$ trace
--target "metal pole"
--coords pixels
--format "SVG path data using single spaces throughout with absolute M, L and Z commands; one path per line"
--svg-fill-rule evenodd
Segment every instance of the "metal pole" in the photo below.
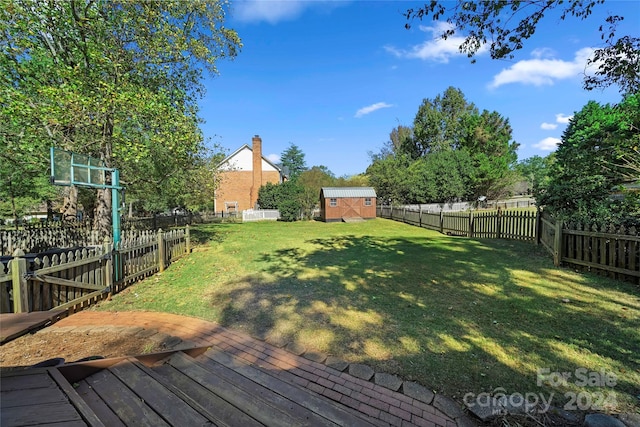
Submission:
M 119 177 L 119 170 L 114 168 L 112 175 L 112 215 L 113 239 L 114 247 L 118 249 L 121 238 L 120 216 L 119 211 L 119 192 L 120 188 Z
M 114 270 L 113 279 L 115 285 L 120 281 L 120 264 L 119 253 L 121 237 L 121 232 L 119 208 L 119 192 L 120 188 L 119 177 L 119 170 L 115 168 L 112 172 L 112 181 L 111 185 L 112 199 L 112 224 L 113 246 L 113 272 Z

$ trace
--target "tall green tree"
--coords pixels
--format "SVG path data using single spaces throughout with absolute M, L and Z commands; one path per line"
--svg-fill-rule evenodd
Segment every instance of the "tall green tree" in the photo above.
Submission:
M 138 192 L 141 198 L 151 188 L 161 189 L 177 171 L 193 168 L 202 148 L 202 137 L 199 125 L 197 100 L 203 94 L 202 77 L 204 72 L 216 73 L 217 60 L 235 57 L 241 44 L 237 34 L 223 25 L 227 6 L 224 2 L 182 1 L 145 2 L 80 0 L 64 2 L 47 2 L 2 0 L 0 11 L 0 77 L 2 85 L 0 104 L 2 115 L 15 117 L 10 125 L 2 128 L 13 152 L 29 150 L 44 163 L 48 146 L 52 145 L 98 157 L 109 167 L 119 168 L 132 193 Z M 99 228 L 109 228 L 111 215 L 109 191 L 99 191 L 96 218 Z
M 591 101 L 575 114 L 562 136 L 562 141 L 555 154 L 556 160 L 551 169 L 549 183 L 540 193 L 538 202 L 560 218 L 588 224 L 595 223 L 602 225 L 614 223 L 640 226 L 640 194 L 636 192 L 625 192 L 625 183 L 629 183 L 627 156 L 637 150 L 640 134 L 640 95 L 628 95 L 617 105 L 604 105 Z
M 298 183 L 302 189 L 300 196 L 300 200 L 303 212 L 303 216 L 308 219 L 312 219 L 315 208 L 319 206 L 319 196 L 321 188 L 324 187 L 333 186 L 336 181 L 335 175 L 325 166 L 322 165 L 318 166 L 314 166 L 307 170 L 301 173 L 297 180 Z
M 372 164 L 367 167 L 366 174 L 368 177 L 369 183 L 376 191 L 378 201 L 383 204 L 402 204 L 407 203 L 410 199 L 409 167 L 413 161 L 407 154 L 400 154 L 396 156 L 392 155 L 384 157 L 372 157 Z
M 307 169 L 305 159 L 305 155 L 299 147 L 295 144 L 291 143 L 287 149 L 282 153 L 281 158 L 281 164 L 283 168 L 288 174 L 289 180 L 295 180 L 299 177 L 301 173 Z
M 438 95 L 433 99 L 424 99 L 415 116 L 413 128 L 413 138 L 404 140 L 405 152 L 415 159 L 432 152 L 455 149 L 461 147 L 465 138 L 470 132 L 469 128 L 471 118 L 478 114 L 477 109 L 473 103 L 469 103 L 460 89 L 449 86 L 442 95 Z
M 548 185 L 550 169 L 555 160 L 555 154 L 553 153 L 545 157 L 543 157 L 536 155 L 523 160 L 518 163 L 515 168 L 516 173 L 526 182 L 532 194 L 536 195 L 544 188 Z
M 442 94 L 431 100 L 426 98 L 419 108 L 414 120 L 413 138 L 404 145 L 406 153 L 415 160 L 438 152 L 465 149 L 471 157 L 473 171 L 467 175 L 475 177 L 468 193 L 472 199 L 482 196 L 496 198 L 503 195 L 514 180 L 512 170 L 517 160 L 517 143 L 512 140 L 512 129 L 507 118 L 494 111 L 483 110 L 481 113 L 473 103 L 468 102 L 460 89 L 450 87 Z
M 449 150 L 434 152 L 415 161 L 409 166 L 409 193 L 411 202 L 420 203 L 436 203 L 443 204 L 452 203 L 458 200 L 468 200 L 471 195 L 474 169 L 472 159 L 467 150 L 461 149 L 459 150 Z
M 472 159 L 474 181 L 471 195 L 473 200 L 480 196 L 486 196 L 492 199 L 499 198 L 506 195 L 507 189 L 514 181 L 516 177 L 513 171 L 517 161 L 517 150 L 518 144 L 512 140 L 512 129 L 507 118 L 502 117 L 499 113 L 483 110 L 481 114 L 472 116 L 466 120 L 467 129 L 460 146 L 468 151 Z
M 603 3 L 605 0 L 543 0 L 468 1 L 464 0 L 453 1 L 434 0 L 420 7 L 408 9 L 405 14 L 407 21 L 405 25 L 408 29 L 415 19 L 421 20 L 430 16 L 435 21 L 446 20 L 451 26 L 442 33 L 441 37 L 446 40 L 457 32 L 465 32 L 465 39 L 458 48 L 472 58 L 481 48 L 487 46 L 493 59 L 513 59 L 514 52 L 522 48 L 527 40 L 534 34 L 540 21 L 555 10 L 561 20 L 574 18 L 582 20 L 590 16 L 594 8 Z M 640 89 L 640 36 L 617 36 L 617 26 L 625 17 L 611 14 L 599 28 L 606 45 L 596 49 L 594 54 L 585 65 L 598 65 L 594 76 L 585 75 L 584 84 L 586 90 L 614 85 L 619 87 L 621 93 L 637 93 Z

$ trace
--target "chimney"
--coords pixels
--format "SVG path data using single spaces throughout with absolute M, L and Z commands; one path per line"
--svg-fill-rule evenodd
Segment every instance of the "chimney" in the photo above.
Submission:
M 262 184 L 262 141 L 259 135 L 255 135 L 252 139 L 253 165 L 253 183 L 251 193 L 251 206 L 254 207 L 256 206 L 258 197 L 258 192 Z

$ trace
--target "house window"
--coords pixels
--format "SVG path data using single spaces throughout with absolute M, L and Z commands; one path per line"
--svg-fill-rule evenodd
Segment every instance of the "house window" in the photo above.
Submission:
M 364 201 L 364 205 L 367 206 L 371 206 L 372 204 L 372 198 L 365 198 Z
M 337 198 L 331 198 L 330 201 L 330 207 L 337 207 Z

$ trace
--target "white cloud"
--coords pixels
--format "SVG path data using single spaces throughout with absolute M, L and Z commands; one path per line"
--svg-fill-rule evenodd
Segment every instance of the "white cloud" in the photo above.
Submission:
M 299 17 L 304 11 L 313 7 L 317 8 L 322 7 L 329 10 L 333 8 L 342 6 L 345 2 L 341 2 L 333 0 L 320 0 L 316 1 L 300 0 L 239 0 L 233 3 L 232 11 L 234 18 L 242 22 L 256 23 L 257 22 L 265 21 L 271 24 L 275 24 L 281 21 L 293 20 Z
M 533 145 L 533 147 L 537 148 L 544 151 L 554 151 L 561 142 L 561 140 L 557 138 L 549 137 L 546 138 Z
M 307 6 L 309 2 L 301 1 L 287 1 L 275 0 L 269 1 L 255 0 L 239 1 L 234 4 L 233 11 L 234 17 L 243 22 L 256 22 L 265 21 L 274 24 L 283 20 L 289 20 L 297 18 L 304 10 Z
M 394 106 L 392 104 L 388 104 L 384 102 L 379 102 L 374 104 L 361 108 L 356 112 L 355 117 L 358 118 L 362 117 L 375 111 L 384 108 L 389 108 Z
M 268 158 L 266 159 L 275 164 L 276 164 L 280 162 L 280 155 L 276 154 L 269 154 L 264 157 Z
M 540 127 L 541 129 L 546 130 L 552 130 L 556 129 L 558 125 L 553 123 L 549 123 L 543 122 Z
M 573 115 L 567 116 L 561 113 L 557 114 L 556 115 L 556 122 L 559 123 L 564 124 L 568 124 L 569 122 L 573 117 Z
M 555 56 L 555 52 L 553 49 L 549 48 L 536 48 L 531 52 L 531 56 L 538 59 L 548 58 L 552 58 Z
M 408 49 L 400 49 L 390 45 L 384 47 L 388 52 L 400 58 L 430 60 L 441 63 L 448 63 L 451 57 L 455 56 L 466 55 L 460 52 L 459 47 L 464 41 L 464 37 L 455 35 L 450 36 L 445 40 L 440 37 L 446 31 L 453 28 L 450 24 L 443 22 L 436 22 L 433 27 L 423 26 L 419 27 L 421 31 L 432 34 L 427 40 L 420 44 L 412 46 Z M 487 50 L 483 45 L 477 53 L 482 53 Z
M 586 72 L 585 68 L 587 61 L 593 53 L 593 48 L 583 48 L 576 52 L 573 61 L 567 61 L 550 58 L 551 51 L 547 49 L 538 49 L 533 52 L 534 59 L 519 61 L 509 68 L 503 70 L 495 76 L 489 87 L 496 88 L 502 85 L 513 83 L 529 84 L 534 86 L 553 85 L 556 80 L 568 79 L 578 77 Z

